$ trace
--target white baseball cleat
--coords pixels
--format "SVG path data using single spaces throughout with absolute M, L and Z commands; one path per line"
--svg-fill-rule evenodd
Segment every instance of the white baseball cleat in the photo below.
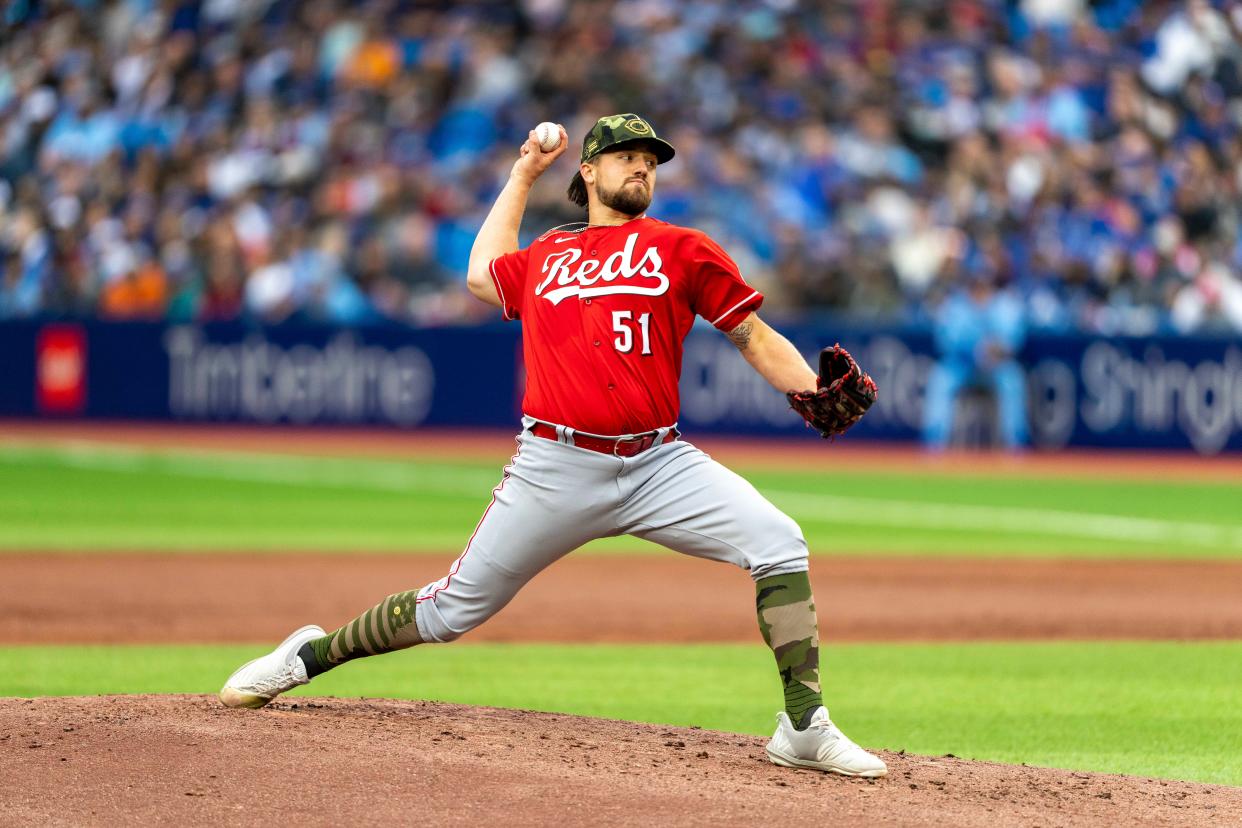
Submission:
M 276 696 L 297 686 L 309 683 L 304 663 L 297 654 L 303 645 L 326 634 L 319 626 L 309 625 L 299 629 L 286 638 L 274 651 L 244 664 L 231 675 L 219 693 L 219 697 L 224 705 L 229 707 L 262 708 Z
M 775 733 L 765 749 L 772 763 L 787 767 L 815 769 L 853 776 L 872 778 L 886 776 L 887 770 L 885 763 L 853 742 L 830 720 L 828 710 L 821 705 L 813 714 L 808 727 L 802 731 L 796 730 L 786 712 L 777 713 L 778 725 Z

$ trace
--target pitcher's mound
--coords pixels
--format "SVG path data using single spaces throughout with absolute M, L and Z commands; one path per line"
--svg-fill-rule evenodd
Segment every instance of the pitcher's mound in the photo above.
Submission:
M 289 699 L 259 711 L 222 709 L 212 696 L 123 696 L 78 698 L 0 699 L 0 775 L 5 781 L 0 824 L 187 825 L 492 824 L 496 825 L 655 824 L 677 825 L 871 823 L 980 825 L 1214 824 L 1242 810 L 1242 789 L 881 752 L 890 769 L 888 778 L 871 782 L 769 765 L 760 738 L 719 732 L 438 703 L 383 700 Z

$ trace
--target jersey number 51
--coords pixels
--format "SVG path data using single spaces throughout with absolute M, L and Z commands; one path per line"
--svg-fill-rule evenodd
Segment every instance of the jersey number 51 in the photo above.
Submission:
M 634 332 L 635 325 L 632 311 L 627 310 L 612 311 L 613 329 L 618 335 L 614 340 L 614 344 L 617 350 L 622 353 L 629 353 L 633 350 L 635 337 Z M 641 355 L 651 355 L 649 328 L 650 320 L 650 313 L 642 313 L 637 320 L 637 326 L 641 339 Z

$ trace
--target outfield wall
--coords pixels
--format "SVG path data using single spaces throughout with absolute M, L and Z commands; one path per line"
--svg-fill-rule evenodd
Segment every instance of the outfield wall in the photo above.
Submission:
M 512 426 L 519 410 L 522 366 L 517 324 L 417 329 L 395 326 L 347 329 L 309 325 L 254 326 L 40 321 L 0 323 L 0 416 L 315 424 L 376 424 L 407 428 L 423 426 Z M 1190 449 L 1206 454 L 1242 449 L 1242 340 L 1173 337 L 1138 339 L 1038 335 L 1030 337 L 1022 357 L 1027 369 L 1033 439 L 1042 448 L 1077 446 Z M 780 327 L 807 354 L 839 339 L 874 376 L 882 392 L 875 408 L 850 437 L 909 442 L 918 438 L 925 379 L 933 362 L 930 333 L 925 329 L 806 323 Z M 686 342 L 682 383 L 683 425 L 688 431 L 745 434 L 797 433 L 802 426 L 783 400 L 738 357 L 731 343 L 711 328 L 694 329 Z

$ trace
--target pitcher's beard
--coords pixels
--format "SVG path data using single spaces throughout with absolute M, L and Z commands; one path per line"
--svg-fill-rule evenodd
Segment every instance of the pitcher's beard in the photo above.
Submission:
M 651 200 L 651 195 L 646 185 L 630 189 L 627 184 L 623 184 L 619 189 L 611 191 L 598 190 L 599 201 L 605 206 L 622 214 L 630 216 L 637 216 L 643 213 L 649 207 Z

